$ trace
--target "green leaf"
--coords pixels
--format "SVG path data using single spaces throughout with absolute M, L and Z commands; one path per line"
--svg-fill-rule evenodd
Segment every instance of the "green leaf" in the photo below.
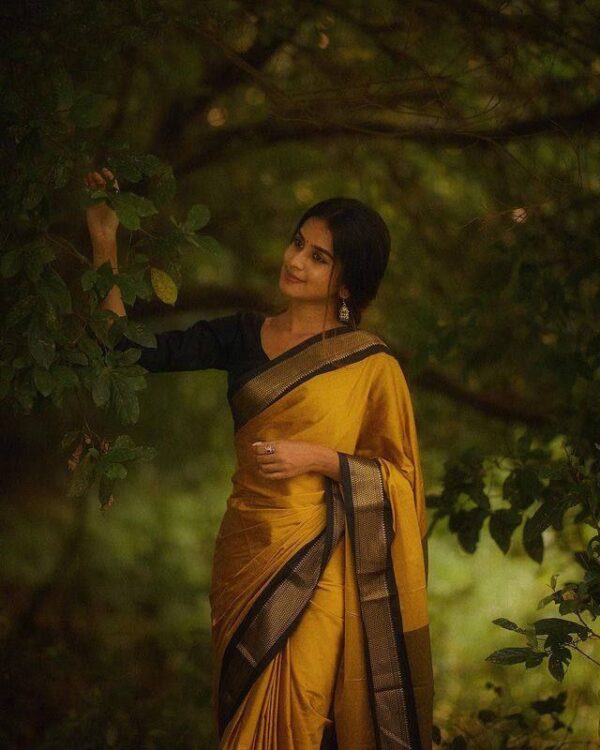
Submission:
M 559 658 L 553 653 L 548 657 L 548 669 L 550 673 L 556 680 L 560 682 L 563 680 L 565 672 L 563 664 Z
M 76 350 L 71 350 L 65 349 L 62 353 L 63 357 L 69 362 L 76 365 L 85 366 L 89 365 L 89 360 L 86 354 L 80 351 Z
M 52 375 L 49 371 L 38 367 L 34 367 L 33 372 L 33 381 L 38 390 L 44 396 L 48 396 L 53 390 L 55 384 Z
M 9 328 L 13 327 L 31 315 L 34 311 L 38 302 L 38 298 L 33 295 L 28 295 L 18 300 L 9 311 L 5 320 L 5 328 Z
M 17 274 L 21 269 L 23 264 L 24 256 L 22 248 L 17 248 L 4 253 L 0 261 L 0 272 L 3 278 L 11 278 Z
M 137 285 L 134 280 L 126 274 L 120 273 L 111 280 L 111 287 L 115 282 L 121 293 L 123 301 L 126 305 L 132 306 L 135 302 L 137 294 Z
M 537 609 L 540 609 L 544 607 L 548 604 L 557 600 L 557 595 L 558 594 L 554 593 L 543 598 L 538 602 Z
M 28 211 L 37 207 L 44 197 L 46 190 L 46 186 L 39 182 L 31 182 L 27 187 L 21 205 L 24 210 Z
M 144 324 L 135 321 L 129 320 L 125 328 L 125 335 L 132 341 L 142 346 L 156 348 L 157 344 L 157 340 L 155 334 L 150 331 Z
M 538 532 L 535 525 L 532 528 L 532 519 L 527 517 L 523 530 L 523 544 L 526 551 L 533 560 L 539 563 L 543 562 L 544 546 L 542 534 Z
M 120 463 L 133 460 L 137 457 L 136 447 L 130 436 L 125 435 L 118 436 L 108 452 L 106 453 L 104 457 L 107 461 L 112 462 Z
M 160 207 L 166 206 L 174 197 L 176 190 L 176 182 L 171 165 L 164 165 L 158 174 L 157 172 L 157 177 L 153 179 L 149 188 L 149 196 L 155 204 Z
M 553 495 L 544 499 L 533 515 L 528 521 L 528 533 L 532 538 L 540 534 L 552 525 L 556 524 L 560 525 L 564 513 L 570 504 L 571 501 L 568 495 Z
M 108 403 L 110 399 L 111 387 L 111 374 L 108 369 L 104 369 L 99 376 L 94 380 L 92 388 L 92 397 L 95 404 L 100 407 L 105 407 Z
M 481 529 L 484 521 L 488 514 L 487 510 L 478 507 L 467 510 L 461 510 L 452 514 L 449 521 L 449 527 L 451 531 L 456 532 L 459 541 L 464 550 L 472 554 L 476 551 Z
M 126 367 L 135 364 L 140 359 L 141 351 L 138 347 L 131 347 L 123 351 L 117 351 L 109 352 L 108 357 L 108 361 L 116 367 Z
M 48 268 L 46 273 L 42 278 L 39 285 L 40 292 L 49 304 L 55 307 L 61 313 L 69 314 L 72 313 L 72 303 L 70 291 L 61 276 L 52 268 Z
M 505 554 L 509 551 L 512 535 L 516 528 L 520 525 L 521 519 L 520 514 L 513 510 L 509 509 L 498 509 L 491 514 L 489 522 L 489 530 L 491 536 L 501 550 Z
M 72 445 L 78 440 L 81 435 L 81 429 L 76 429 L 66 432 L 61 439 L 60 446 L 62 449 L 66 449 Z
M 157 297 L 162 301 L 168 304 L 174 305 L 178 294 L 177 286 L 171 277 L 165 272 L 160 269 L 151 266 L 151 280 L 152 286 Z
M 37 394 L 37 392 L 32 383 L 21 380 L 15 380 L 14 389 L 14 394 L 15 398 L 26 414 L 30 414 L 32 412 L 34 400 Z
M 81 497 L 89 488 L 93 482 L 95 471 L 95 465 L 93 459 L 94 454 L 90 451 L 87 451 L 79 462 L 75 470 L 69 487 L 67 491 L 67 496 L 72 498 L 77 497 Z
M 562 640 L 567 640 L 571 633 L 586 638 L 589 631 L 585 626 L 577 622 L 571 620 L 558 618 L 544 618 L 533 623 L 535 630 L 538 635 L 552 635 L 557 637 Z
M 554 713 L 558 714 L 563 713 L 566 707 L 566 703 L 567 691 L 562 691 L 555 696 L 552 696 L 546 699 L 532 701 L 530 704 L 533 709 L 540 715 L 548 715 Z
M 29 279 L 34 282 L 38 282 L 45 266 L 55 259 L 56 255 L 53 248 L 43 238 L 39 238 L 27 244 L 23 249 L 25 256 L 25 271 Z
M 126 467 L 121 464 L 117 463 L 112 463 L 106 468 L 105 475 L 110 479 L 124 479 L 127 475 L 127 471 Z
M 145 154 L 139 157 L 139 163 L 144 174 L 151 176 L 158 176 L 165 172 L 170 167 L 168 165 L 155 155 L 151 154 Z
M 524 631 L 517 624 L 511 621 L 504 618 L 498 618 L 494 620 L 493 619 L 492 623 L 509 630 L 516 631 L 521 633 Z
M 54 339 L 50 336 L 48 332 L 43 332 L 37 325 L 33 325 L 30 329 L 28 336 L 28 345 L 29 351 L 34 360 L 41 366 L 48 369 L 54 360 L 56 355 L 56 347 Z
M 509 665 L 525 662 L 534 652 L 530 648 L 522 647 L 514 647 L 512 648 L 506 648 L 498 650 L 487 656 L 485 660 L 496 664 Z
M 120 222 L 126 229 L 134 230 L 138 230 L 141 226 L 139 215 L 133 206 L 128 203 L 115 201 L 114 198 L 112 202 Z
M 77 375 L 72 368 L 62 365 L 54 365 L 49 369 L 54 379 L 55 383 L 63 387 L 79 387 L 80 382 Z
M 114 501 L 113 491 L 115 482 L 116 480 L 106 476 L 107 475 L 102 475 L 99 484 L 99 497 L 100 505 L 102 510 L 107 510 Z
M 202 204 L 196 204 L 190 208 L 184 223 L 183 225 L 185 229 L 191 232 L 194 232 L 204 227 L 209 222 L 210 216 L 210 212 L 207 206 Z
M 95 269 L 86 269 L 81 275 L 80 280 L 81 286 L 83 291 L 88 291 L 94 287 L 97 281 L 98 275 Z
M 139 418 L 139 403 L 134 388 L 132 388 L 127 378 L 122 377 L 115 373 L 113 377 L 112 398 L 113 405 L 118 417 L 123 424 L 131 424 L 137 422 Z
M 209 252 L 214 255 L 221 249 L 220 243 L 214 238 L 208 235 L 202 234 L 196 234 L 188 232 L 184 235 L 187 242 L 199 249 L 206 252 Z
M 79 349 L 90 359 L 98 358 L 102 356 L 102 349 L 98 343 L 84 332 L 78 340 Z
M 141 228 L 140 217 L 145 217 L 159 213 L 153 202 L 148 199 L 130 192 L 122 192 L 117 194 L 110 194 L 109 201 L 116 212 L 120 220 L 126 228 L 134 230 Z
M 136 456 L 138 461 L 145 462 L 149 462 L 155 459 L 157 452 L 155 448 L 147 446 L 136 446 Z
M 536 652 L 534 653 L 526 659 L 525 664 L 526 669 L 534 668 L 540 665 L 544 660 L 546 656 L 545 652 Z

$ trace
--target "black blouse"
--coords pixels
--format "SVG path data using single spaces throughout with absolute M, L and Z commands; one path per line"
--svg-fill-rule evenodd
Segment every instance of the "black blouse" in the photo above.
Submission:
M 151 373 L 201 370 L 214 368 L 228 371 L 228 395 L 246 379 L 246 374 L 268 366 L 272 362 L 301 349 L 318 339 L 321 334 L 313 336 L 272 360 L 267 355 L 262 347 L 260 336 L 261 327 L 266 315 L 255 311 L 239 311 L 233 314 L 208 320 L 199 320 L 186 329 L 161 332 L 155 334 L 157 342 L 156 348 L 144 346 L 132 341 L 123 335 L 113 349 L 121 351 L 134 347 L 141 350 L 141 355 L 137 363 Z M 340 323 L 339 328 L 325 335 L 331 335 L 347 326 Z
M 199 320 L 185 330 L 172 330 L 156 333 L 157 348 L 144 346 L 132 341 L 123 335 L 114 347 L 119 352 L 133 347 L 141 350 L 141 355 L 137 363 L 152 373 L 201 370 L 214 368 L 228 371 L 230 384 L 239 376 L 262 363 L 270 361 L 262 347 L 260 339 L 260 329 L 265 316 L 253 311 L 239 311 L 233 314 L 208 320 Z

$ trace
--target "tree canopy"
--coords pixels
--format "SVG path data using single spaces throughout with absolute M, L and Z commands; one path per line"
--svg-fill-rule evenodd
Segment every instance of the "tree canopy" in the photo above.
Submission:
M 549 543 L 562 544 L 579 568 L 576 579 L 551 583 L 552 592 L 539 603 L 554 610 L 523 627 L 504 616 L 494 621 L 523 639 L 489 654 L 493 663 L 547 667 L 550 679 L 562 681 L 573 655 L 600 665 L 593 622 L 600 612 L 600 248 L 599 179 L 600 63 L 598 2 L 464 0 L 396 2 L 202 2 L 144 0 L 101 2 L 12 2 L 3 11 L 0 119 L 2 124 L 0 390 L 4 437 L 1 456 L 7 510 L 17 515 L 24 478 L 48 471 L 65 508 L 76 508 L 58 560 L 73 559 L 91 488 L 105 509 L 118 499 L 139 462 L 161 466 L 159 432 L 137 429 L 149 381 L 134 351 L 112 351 L 120 334 L 151 344 L 154 329 L 180 327 L 201 316 L 244 308 L 272 310 L 283 245 L 299 213 L 322 197 L 357 196 L 381 212 L 393 236 L 392 258 L 378 297 L 363 323 L 387 339 L 406 372 L 415 398 L 429 486 L 430 531 L 443 524 L 464 552 L 475 555 L 485 534 L 506 554 L 518 544 L 531 561 L 541 565 Z M 109 202 L 119 215 L 120 272 L 92 267 L 83 209 L 97 199 Z M 32 628 L 56 588 L 52 575 L 7 612 L 7 644 Z M 83 174 L 106 164 L 115 172 L 121 193 L 84 190 Z M 131 313 L 126 320 L 101 309 L 100 302 L 116 282 Z M 537 712 L 558 712 L 559 700 Z

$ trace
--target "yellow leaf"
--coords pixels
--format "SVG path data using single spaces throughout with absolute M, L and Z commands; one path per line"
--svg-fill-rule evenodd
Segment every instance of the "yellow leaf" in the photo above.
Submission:
M 171 277 L 165 272 L 157 268 L 151 267 L 151 282 L 155 293 L 160 300 L 168 304 L 174 305 L 177 298 L 178 291 L 175 283 Z

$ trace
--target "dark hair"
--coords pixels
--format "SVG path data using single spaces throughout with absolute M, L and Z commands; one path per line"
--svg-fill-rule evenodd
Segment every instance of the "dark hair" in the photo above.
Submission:
M 295 226 L 292 236 L 292 242 L 298 231 L 307 220 L 314 217 L 325 220 L 332 235 L 334 256 L 336 261 L 341 263 L 341 283 L 348 288 L 350 295 L 346 302 L 350 312 L 350 323 L 354 327 L 360 323 L 362 312 L 376 296 L 389 259 L 391 240 L 387 225 L 379 213 L 358 199 L 343 197 L 333 197 L 317 203 L 305 211 Z

